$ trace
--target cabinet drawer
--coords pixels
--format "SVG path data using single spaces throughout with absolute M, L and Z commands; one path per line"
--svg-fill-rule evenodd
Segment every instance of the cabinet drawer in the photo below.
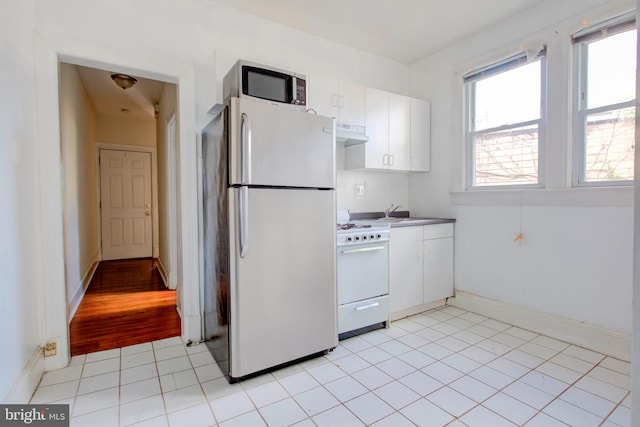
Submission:
M 445 223 L 443 224 L 439 224 L 427 225 L 423 226 L 423 240 L 444 238 L 453 237 L 453 223 Z
M 386 295 L 353 303 L 338 306 L 338 333 L 342 333 L 351 331 L 378 323 L 387 322 L 389 318 L 389 296 Z

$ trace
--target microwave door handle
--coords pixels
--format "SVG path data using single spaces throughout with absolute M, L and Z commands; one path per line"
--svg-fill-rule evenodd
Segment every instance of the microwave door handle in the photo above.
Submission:
M 244 186 L 239 189 L 239 207 L 238 211 L 239 217 L 239 235 L 240 257 L 245 258 L 248 252 L 249 247 L 248 232 L 249 234 L 248 217 L 248 211 L 249 207 L 248 198 L 248 187 Z
M 252 135 L 251 123 L 246 113 L 242 113 L 241 118 L 241 180 L 242 184 L 249 184 L 251 180 L 251 176 L 250 161 L 251 157 Z

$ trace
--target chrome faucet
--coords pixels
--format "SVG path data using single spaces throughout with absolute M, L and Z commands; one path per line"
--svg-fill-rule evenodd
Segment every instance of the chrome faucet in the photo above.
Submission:
M 402 205 L 395 206 L 392 204 L 389 208 L 384 210 L 384 212 L 385 218 L 389 218 L 391 214 L 392 214 L 398 209 L 402 207 Z

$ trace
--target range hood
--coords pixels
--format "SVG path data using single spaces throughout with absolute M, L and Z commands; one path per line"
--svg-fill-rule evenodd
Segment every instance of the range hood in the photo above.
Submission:
M 360 144 L 368 142 L 368 137 L 365 133 L 365 127 L 361 126 L 350 125 L 342 124 L 336 124 L 336 142 L 344 142 L 346 146 Z

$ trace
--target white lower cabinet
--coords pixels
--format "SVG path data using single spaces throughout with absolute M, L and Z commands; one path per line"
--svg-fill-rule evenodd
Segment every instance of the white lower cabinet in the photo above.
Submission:
M 389 276 L 390 312 L 392 313 L 400 311 L 412 306 L 423 299 L 423 277 L 424 266 L 422 254 L 423 250 L 423 233 L 422 226 L 417 227 L 406 227 L 392 228 L 391 233 L 389 259 Z
M 393 320 L 423 311 L 441 304 L 443 299 L 453 296 L 453 223 L 438 224 L 410 227 L 391 228 L 389 278 L 391 319 Z

